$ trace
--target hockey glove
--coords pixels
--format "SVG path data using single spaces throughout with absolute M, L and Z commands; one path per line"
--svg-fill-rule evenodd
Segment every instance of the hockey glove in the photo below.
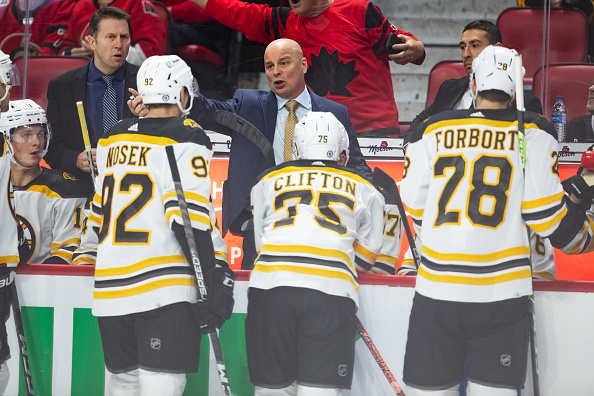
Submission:
M 577 174 L 563 181 L 562 184 L 564 189 L 568 194 L 572 194 L 577 198 L 581 200 L 581 206 L 588 208 L 590 207 L 594 198 L 594 152 L 591 148 L 583 153 L 581 161 L 581 165 L 578 170 Z
M 235 275 L 230 268 L 218 266 L 206 272 L 205 276 L 208 287 L 208 302 L 200 301 L 196 304 L 196 309 L 197 319 L 201 329 L 201 333 L 204 334 L 212 332 L 223 325 L 224 321 L 230 318 L 234 304 L 233 293 Z
M 7 318 L 10 311 L 10 307 L 12 302 L 12 296 L 11 285 L 14 281 L 14 273 L 13 269 L 4 265 L 0 267 L 0 318 Z

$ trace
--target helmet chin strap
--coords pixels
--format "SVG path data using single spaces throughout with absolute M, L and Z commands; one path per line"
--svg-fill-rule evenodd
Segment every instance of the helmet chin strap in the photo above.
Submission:
M 22 168 L 27 170 L 31 169 L 35 169 L 38 165 L 29 167 L 26 167 L 22 165 L 17 162 L 13 155 L 11 155 L 11 163 L 12 163 Z
M 5 93 L 1 99 L 0 97 L 0 102 L 1 102 L 8 96 L 11 86 L 9 85 L 4 85 L 6 86 Z

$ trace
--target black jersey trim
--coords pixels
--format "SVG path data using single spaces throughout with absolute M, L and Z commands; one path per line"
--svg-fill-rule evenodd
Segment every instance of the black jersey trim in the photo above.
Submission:
M 193 269 L 187 266 L 176 266 L 156 269 L 135 276 L 117 279 L 103 280 L 95 278 L 95 288 L 104 288 L 128 286 L 156 277 L 170 275 L 194 275 Z

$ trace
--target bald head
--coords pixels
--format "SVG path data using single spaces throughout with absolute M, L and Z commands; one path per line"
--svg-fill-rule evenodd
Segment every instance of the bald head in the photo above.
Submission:
M 270 89 L 278 96 L 285 99 L 294 99 L 304 91 L 305 87 L 305 78 L 304 76 L 307 71 L 307 62 L 298 43 L 289 39 L 278 39 L 269 44 L 266 49 L 264 56 L 265 69 Z

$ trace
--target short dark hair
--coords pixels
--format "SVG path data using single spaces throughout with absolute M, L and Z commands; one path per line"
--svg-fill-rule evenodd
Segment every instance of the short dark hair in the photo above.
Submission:
M 497 43 L 503 43 L 501 33 L 498 27 L 492 22 L 485 20 L 476 20 L 471 22 L 464 27 L 463 33 L 468 30 L 481 30 L 485 32 L 488 40 L 489 40 L 489 44 L 494 45 Z
M 127 22 L 130 33 L 131 33 L 131 23 L 130 25 L 131 16 L 125 11 L 117 7 L 107 6 L 108 7 L 103 7 L 94 12 L 92 16 L 90 21 L 89 26 L 90 35 L 95 38 L 98 32 L 99 24 L 102 20 L 109 19 L 124 20 Z
M 510 99 L 510 95 L 500 90 L 492 89 L 491 90 L 487 90 L 479 92 L 478 91 L 478 96 L 479 96 L 484 99 L 491 101 L 491 102 L 504 103 Z

